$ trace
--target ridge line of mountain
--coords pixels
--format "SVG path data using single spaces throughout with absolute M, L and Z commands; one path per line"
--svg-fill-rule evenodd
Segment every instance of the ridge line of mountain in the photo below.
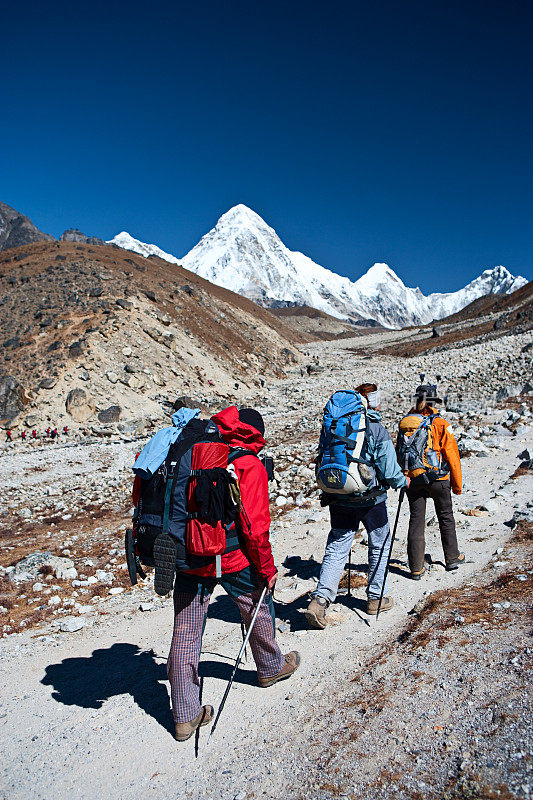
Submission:
M 420 289 L 406 286 L 393 269 L 384 263 L 376 263 L 355 281 L 317 264 L 301 252 L 289 250 L 270 226 L 255 212 L 242 203 L 231 208 L 221 216 L 216 225 L 181 259 L 155 245 L 143 243 L 124 230 L 107 242 L 146 257 L 157 256 L 170 263 L 179 265 L 218 286 L 227 288 L 265 307 L 310 306 L 339 319 L 377 324 L 392 328 L 426 324 L 454 314 L 475 300 L 488 294 L 509 294 L 527 283 L 525 277 L 513 275 L 502 265 L 487 270 L 457 292 L 434 292 L 426 296 Z M 38 241 L 54 241 L 54 237 L 41 231 L 26 217 L 5 204 L 0 203 L 0 251 Z M 107 244 L 102 240 L 72 228 L 63 233 L 59 240 L 97 245 Z

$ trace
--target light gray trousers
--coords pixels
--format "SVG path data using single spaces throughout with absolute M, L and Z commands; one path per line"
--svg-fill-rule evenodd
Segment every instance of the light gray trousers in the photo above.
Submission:
M 326 599 L 333 603 L 336 597 L 340 580 L 342 576 L 359 522 L 363 522 L 368 536 L 368 559 L 369 565 L 367 591 L 368 598 L 379 598 L 383 582 L 390 549 L 390 529 L 385 501 L 367 509 L 357 509 L 358 513 L 354 513 L 350 527 L 332 527 L 327 540 L 318 586 L 312 594 Z

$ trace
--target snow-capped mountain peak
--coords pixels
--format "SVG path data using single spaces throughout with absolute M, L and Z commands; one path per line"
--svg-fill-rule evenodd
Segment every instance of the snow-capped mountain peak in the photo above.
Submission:
M 403 282 L 395 272 L 386 263 L 376 263 L 366 271 L 355 283 L 361 292 L 365 292 L 374 294 L 378 293 L 383 286 L 389 284 L 395 285 L 402 288 L 406 288 Z
M 146 244 L 133 237 L 126 231 L 122 231 L 110 240 L 107 241 L 108 244 L 113 244 L 130 251 L 135 252 L 145 257 L 155 255 L 169 262 L 179 264 L 180 260 L 171 254 L 167 253 L 157 246 L 152 244 Z
M 450 293 L 435 293 L 425 297 L 419 288 L 407 288 L 394 270 L 384 263 L 376 263 L 355 282 L 317 264 L 304 254 L 288 249 L 269 225 L 255 212 L 244 204 L 238 204 L 222 215 L 216 224 L 187 255 L 180 259 L 165 252 L 155 245 L 145 244 L 122 231 L 111 242 L 146 256 L 155 255 L 182 266 L 215 284 L 230 289 L 266 306 L 294 304 L 311 306 L 338 318 L 373 319 L 387 327 L 423 324 L 456 312 L 477 298 L 488 293 L 510 293 L 527 282 L 524 278 L 514 276 L 501 266 L 486 270 L 463 289 Z

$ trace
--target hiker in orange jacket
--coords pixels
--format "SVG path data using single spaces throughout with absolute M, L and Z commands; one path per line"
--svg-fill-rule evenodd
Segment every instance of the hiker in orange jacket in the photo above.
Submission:
M 425 516 L 427 499 L 433 499 L 439 526 L 447 571 L 456 570 L 465 560 L 465 555 L 459 551 L 452 505 L 451 490 L 456 496 L 462 493 L 462 477 L 459 451 L 450 423 L 438 414 L 436 405 L 442 402 L 437 396 L 436 386 L 422 385 L 416 389 L 415 406 L 400 422 L 397 448 L 398 460 L 404 472 L 411 480 L 407 493 L 410 509 L 407 549 L 410 572 L 413 579 L 420 580 L 425 572 Z

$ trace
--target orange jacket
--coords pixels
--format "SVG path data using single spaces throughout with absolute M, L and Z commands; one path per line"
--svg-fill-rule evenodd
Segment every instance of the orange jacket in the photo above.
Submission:
M 455 495 L 460 495 L 462 492 L 462 473 L 459 453 L 457 443 L 450 422 L 439 416 L 433 420 L 431 427 L 433 442 L 433 447 L 436 452 L 440 452 L 443 458 L 450 467 L 450 473 L 451 487 Z M 429 406 L 418 412 L 414 408 L 410 413 L 420 413 L 426 416 L 438 413 L 436 409 Z M 440 480 L 447 480 L 447 477 L 437 479 Z

